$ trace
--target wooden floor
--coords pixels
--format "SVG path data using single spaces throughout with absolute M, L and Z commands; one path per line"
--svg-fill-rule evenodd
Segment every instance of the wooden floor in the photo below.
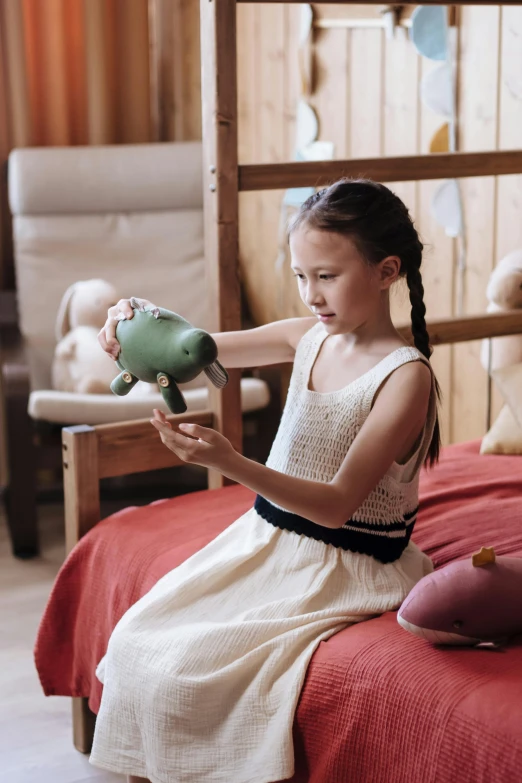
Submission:
M 28 561 L 15 560 L 11 555 L 2 507 L 0 502 L 0 781 L 8 783 L 122 783 L 125 777 L 98 770 L 89 764 L 88 757 L 78 753 L 72 745 L 70 700 L 62 697 L 44 697 L 34 667 L 32 651 L 38 624 L 55 576 L 64 557 L 63 524 L 62 511 L 60 505 L 47 505 L 40 508 L 40 528 L 43 540 L 42 554 L 40 558 Z

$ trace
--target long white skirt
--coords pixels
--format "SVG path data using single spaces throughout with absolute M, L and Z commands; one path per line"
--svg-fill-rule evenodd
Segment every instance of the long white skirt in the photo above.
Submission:
M 200 551 L 166 575 L 122 617 L 109 640 L 108 649 L 96 672 L 104 687 L 90 760 L 93 765 L 116 772 L 147 777 L 154 783 L 269 783 L 292 777 L 294 770 L 293 719 L 309 662 L 319 643 L 349 625 L 397 608 L 417 581 L 434 569 L 430 559 L 411 541 L 399 560 L 383 565 L 369 556 L 357 554 L 272 526 L 251 509 Z

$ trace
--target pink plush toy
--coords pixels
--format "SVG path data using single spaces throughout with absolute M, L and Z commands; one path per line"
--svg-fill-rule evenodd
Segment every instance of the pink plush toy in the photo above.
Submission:
M 478 645 L 496 647 L 505 642 L 509 637 L 522 632 L 522 558 L 496 556 L 493 548 L 483 548 L 470 559 L 454 562 L 422 578 L 407 596 L 399 610 L 397 618 L 400 625 L 411 633 L 435 644 L 473 646 Z

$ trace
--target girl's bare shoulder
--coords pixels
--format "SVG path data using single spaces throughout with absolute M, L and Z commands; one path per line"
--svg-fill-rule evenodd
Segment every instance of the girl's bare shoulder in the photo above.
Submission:
M 300 317 L 288 319 L 285 321 L 285 325 L 287 333 L 287 338 L 288 342 L 295 351 L 299 342 L 302 338 L 314 325 L 318 323 L 317 318 L 313 316 L 309 317 Z

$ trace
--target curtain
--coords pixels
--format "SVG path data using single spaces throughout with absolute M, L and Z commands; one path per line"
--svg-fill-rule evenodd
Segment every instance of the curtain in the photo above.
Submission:
M 149 0 L 150 37 L 151 41 L 151 66 L 153 117 L 158 140 L 193 140 L 201 138 L 201 114 L 199 4 L 198 0 Z
M 9 151 L 16 147 L 30 146 L 129 143 L 200 139 L 201 135 L 199 0 L 0 0 L 0 164 L 4 171 Z M 10 222 L 4 174 L 0 179 L 0 290 L 14 288 Z
M 12 263 L 11 232 L 6 198 L 5 171 L 7 156 L 12 148 L 25 146 L 130 143 L 148 142 L 157 139 L 150 85 L 149 12 L 148 0 L 0 0 L 0 162 L 4 174 L 0 188 L 0 288 L 14 288 Z

